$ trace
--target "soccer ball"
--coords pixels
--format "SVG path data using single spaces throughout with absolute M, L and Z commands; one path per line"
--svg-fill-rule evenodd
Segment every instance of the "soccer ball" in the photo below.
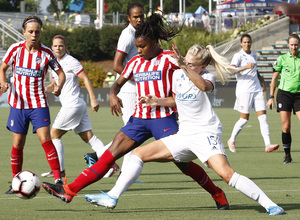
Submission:
M 15 176 L 12 181 L 12 188 L 14 192 L 14 194 L 21 198 L 22 199 L 30 199 L 35 197 L 38 193 L 40 189 L 40 181 L 37 175 L 34 173 L 30 171 L 22 171 L 15 175 Z

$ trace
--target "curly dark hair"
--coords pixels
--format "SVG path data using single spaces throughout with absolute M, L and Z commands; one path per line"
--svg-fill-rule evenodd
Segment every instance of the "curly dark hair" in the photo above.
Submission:
M 22 28 L 25 29 L 27 23 L 32 22 L 30 21 L 34 21 L 40 24 L 41 29 L 43 25 L 43 22 L 42 21 L 39 17 L 35 16 L 29 16 L 25 18 L 22 25 Z
M 148 17 L 147 16 L 147 20 L 140 24 L 137 28 L 135 34 L 135 38 L 137 38 L 143 36 L 149 38 L 150 40 L 154 40 L 158 41 L 160 40 L 169 41 L 175 37 L 182 30 L 183 26 L 178 27 L 176 26 L 169 25 L 165 25 L 163 17 L 159 14 L 155 13 Z

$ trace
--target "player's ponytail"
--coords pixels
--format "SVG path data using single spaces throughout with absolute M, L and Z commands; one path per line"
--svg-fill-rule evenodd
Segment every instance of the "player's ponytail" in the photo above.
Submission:
M 211 58 L 211 62 L 210 64 L 214 66 L 218 75 L 220 79 L 222 84 L 226 84 L 224 83 L 229 80 L 227 79 L 232 75 L 236 74 L 236 73 L 241 71 L 242 68 L 238 68 L 230 65 L 230 62 L 224 57 L 218 54 L 211 45 L 209 45 L 206 47 L 210 54 Z

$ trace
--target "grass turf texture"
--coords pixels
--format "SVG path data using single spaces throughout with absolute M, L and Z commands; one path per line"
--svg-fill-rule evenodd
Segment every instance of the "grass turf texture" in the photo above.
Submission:
M 84 195 L 98 193 L 100 189 L 106 192 L 112 188 L 116 180 L 118 173 L 110 178 L 106 178 L 83 189 L 70 204 L 66 204 L 46 193 L 42 188 L 36 198 L 29 200 L 22 200 L 13 195 L 5 195 L 4 192 L 8 189 L 11 178 L 10 156 L 12 141 L 12 135 L 5 127 L 10 108 L 1 108 L 0 121 L 1 128 L 0 181 L 1 192 L 0 197 L 0 208 L 1 212 L 0 219 L 113 219 L 266 219 L 273 218 L 265 214 L 265 209 L 236 190 L 230 187 L 210 169 L 204 168 L 215 184 L 224 190 L 230 205 L 230 211 L 217 211 L 212 197 L 188 177 L 180 173 L 173 163 L 146 163 L 139 179 L 145 182 L 133 184 L 129 189 L 120 199 L 116 209 L 110 212 L 101 207 L 94 207 L 85 202 Z M 293 163 L 284 165 L 283 160 L 284 153 L 281 142 L 281 125 L 279 114 L 274 110 L 268 112 L 268 120 L 270 127 L 272 143 L 280 143 L 279 151 L 265 154 L 263 140 L 260 133 L 258 121 L 255 113 L 251 112 L 250 119 L 236 140 L 237 153 L 231 153 L 225 145 L 230 163 L 237 172 L 250 178 L 275 202 L 284 208 L 287 214 L 279 218 L 286 219 L 298 219 L 300 213 L 299 209 L 300 187 L 299 183 L 300 139 L 299 135 L 300 129 L 296 116 L 292 116 L 292 153 Z M 70 130 L 63 138 L 65 149 L 65 165 L 67 177 L 71 183 L 86 167 L 83 158 L 84 153 L 91 152 L 91 148 Z M 32 135 L 32 126 L 28 132 L 24 155 L 23 170 L 29 170 L 35 172 L 42 181 L 54 182 L 53 178 L 43 178 L 39 175 L 50 170 L 43 150 L 36 135 Z M 122 125 L 122 119 L 111 116 L 109 108 L 100 108 L 98 113 L 93 112 L 88 108 L 93 127 L 93 131 L 105 144 L 109 143 Z M 215 109 L 222 122 L 224 131 L 223 136 L 223 143 L 226 144 L 235 122 L 239 118 L 239 114 L 233 109 Z M 58 111 L 59 107 L 50 107 L 52 123 Z M 204 167 L 199 160 L 194 161 Z M 122 165 L 122 158 L 117 163 Z

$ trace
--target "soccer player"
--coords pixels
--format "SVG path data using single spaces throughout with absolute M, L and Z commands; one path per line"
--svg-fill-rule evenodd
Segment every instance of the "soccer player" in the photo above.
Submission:
M 203 162 L 206 166 L 210 167 L 228 184 L 250 198 L 256 201 L 265 208 L 270 215 L 279 215 L 285 213 L 283 209 L 269 199 L 266 195 L 256 184 L 246 177 L 239 174 L 233 170 L 227 159 L 225 149 L 222 143 L 222 125 L 217 115 L 213 109 L 206 93 L 212 91 L 215 87 L 215 82 L 214 75 L 210 74 L 206 69 L 207 65 L 212 63 L 216 68 L 216 70 L 222 82 L 226 79 L 225 73 L 231 74 L 240 69 L 233 69 L 229 64 L 223 63 L 224 59 L 214 51 L 212 46 L 205 47 L 200 45 L 194 45 L 188 51 L 184 60 L 180 55 L 177 47 L 173 44 L 173 49 L 175 53 L 173 56 L 177 61 L 181 69 L 174 71 L 172 91 L 174 97 L 158 97 L 154 95 L 141 96 L 140 103 L 146 103 L 146 108 L 160 106 L 170 107 L 177 106 L 179 117 L 179 129 L 178 133 L 155 141 L 145 146 L 139 147 L 135 149 L 126 169 L 122 172 L 116 183 L 115 187 L 108 193 L 93 195 L 85 195 L 86 200 L 95 205 L 99 205 L 104 206 L 109 209 L 115 208 L 119 197 L 133 182 L 141 173 L 144 163 L 153 161 L 160 162 L 166 162 L 170 161 L 183 162 L 189 161 L 197 158 Z
M 245 34 L 240 39 L 242 48 L 239 52 L 234 55 L 232 60 L 231 65 L 238 67 L 249 65 L 252 65 L 252 68 L 240 72 L 236 74 L 237 83 L 236 88 L 236 100 L 235 104 L 234 109 L 240 112 L 240 118 L 235 124 L 230 138 L 227 143 L 230 151 L 232 152 L 236 152 L 235 140 L 237 136 L 249 119 L 251 109 L 256 111 L 260 126 L 260 130 L 264 140 L 265 148 L 265 152 L 271 152 L 279 148 L 279 144 L 271 144 L 270 139 L 270 135 L 269 126 L 267 120 L 266 109 L 266 105 L 263 90 L 265 91 L 266 87 L 264 79 L 260 75 L 257 71 L 256 67 L 257 61 L 257 56 L 251 49 L 252 40 L 250 35 Z M 263 84 L 263 89 L 261 84 Z
M 144 10 L 142 5 L 138 3 L 130 3 L 127 8 L 127 18 L 129 22 L 127 26 L 122 32 L 119 38 L 113 64 L 113 68 L 120 76 L 127 63 L 130 59 L 138 54 L 137 49 L 135 43 L 135 31 L 139 24 L 141 24 L 144 20 Z M 134 79 L 130 79 L 121 89 L 118 96 L 122 101 L 122 118 L 125 126 L 132 115 L 133 115 L 135 106 L 136 96 L 136 91 Z M 88 165 L 88 166 L 92 166 L 98 159 L 102 155 L 102 151 L 94 153 L 89 153 L 85 155 L 85 159 Z M 125 167 L 132 153 L 131 151 L 124 156 L 121 170 Z M 111 169 L 107 175 L 111 172 L 111 176 L 115 170 Z
M 64 160 L 64 148 L 61 137 L 70 130 L 74 130 L 75 134 L 78 134 L 84 142 L 89 144 L 95 152 L 104 149 L 104 145 L 100 139 L 99 139 L 93 134 L 91 122 L 87 112 L 87 106 L 81 94 L 78 79 L 82 80 L 89 94 L 92 110 L 97 112 L 99 108 L 99 104 L 96 99 L 91 82 L 79 61 L 67 53 L 67 45 L 65 37 L 61 35 L 55 35 L 52 40 L 52 49 L 58 60 L 66 76 L 66 81 L 59 97 L 62 106 L 51 128 L 51 137 L 57 151 L 60 163 L 61 175 L 65 177 Z M 58 75 L 53 71 L 52 73 L 53 79 L 51 84 L 46 87 L 47 92 L 52 92 L 55 87 L 59 82 Z M 43 177 L 53 177 L 52 171 L 42 174 Z
M 56 72 L 59 78 L 58 84 L 53 89 L 53 94 L 57 96 L 61 93 L 65 80 L 65 75 L 53 52 L 50 49 L 39 42 L 41 35 L 41 29 L 43 24 L 40 18 L 36 16 L 29 16 L 24 19 L 22 26 L 23 30 L 23 34 L 27 40 L 12 44 L 7 51 L 2 61 L 0 68 L 0 83 L 2 92 L 7 92 L 9 85 L 5 82 L 6 76 L 6 72 L 11 64 L 13 67 L 13 77 L 8 98 L 8 102 L 10 106 L 10 112 L 7 123 L 7 128 L 13 133 L 13 144 L 11 154 L 11 164 L 13 177 L 22 170 L 23 158 L 23 151 L 30 121 L 33 127 L 33 133 L 37 133 L 38 138 L 46 154 L 47 159 L 54 176 L 56 183 L 62 183 L 60 169 L 59 161 L 56 149 L 51 140 L 50 133 L 50 117 L 44 84 L 44 78 L 49 66 Z M 10 195 L 13 191 L 10 188 L 6 193 Z
M 289 52 L 285 54 L 278 57 L 273 66 L 274 72 L 271 82 L 270 87 L 270 97 L 267 103 L 267 105 L 271 110 L 274 106 L 274 98 L 275 90 L 277 83 L 279 75 L 281 75 L 280 83 L 278 87 L 277 100 L 277 110 L 280 114 L 281 121 L 282 125 L 282 140 L 283 146 L 285 153 L 284 164 L 291 163 L 292 161 L 291 152 L 290 154 L 292 140 L 291 135 L 291 116 L 292 110 L 297 117 L 300 121 L 300 87 L 299 68 L 300 64 L 299 45 L 299 36 L 296 34 L 291 34 L 288 39 Z
M 135 43 L 137 47 L 139 55 L 132 58 L 127 64 L 122 74 L 111 88 L 109 97 L 112 114 L 120 115 L 122 112 L 120 105 L 121 100 L 117 95 L 123 85 L 133 77 L 136 83 L 137 96 L 137 100 L 142 96 L 153 93 L 162 98 L 172 96 L 172 77 L 175 70 L 179 68 L 175 60 L 171 57 L 172 51 L 167 51 L 160 48 L 159 40 L 169 40 L 182 30 L 171 26 L 165 26 L 161 15 L 157 14 L 153 14 L 144 22 L 137 27 L 135 35 Z M 71 201 L 78 191 L 102 178 L 115 161 L 128 152 L 142 144 L 143 142 L 152 137 L 159 139 L 170 135 L 177 132 L 178 126 L 172 107 L 145 107 L 137 102 L 135 108 L 135 112 L 130 118 L 128 122 L 116 135 L 111 146 L 106 150 L 95 164 L 81 173 L 71 184 L 65 185 L 56 185 L 45 182 L 41 184 L 48 193 L 59 198 L 67 203 Z M 223 191 L 214 185 L 204 170 L 199 166 L 191 161 L 184 163 L 175 163 L 181 170 L 185 174 L 191 177 L 200 185 L 211 194 L 217 205 L 218 209 L 228 209 L 229 206 Z

